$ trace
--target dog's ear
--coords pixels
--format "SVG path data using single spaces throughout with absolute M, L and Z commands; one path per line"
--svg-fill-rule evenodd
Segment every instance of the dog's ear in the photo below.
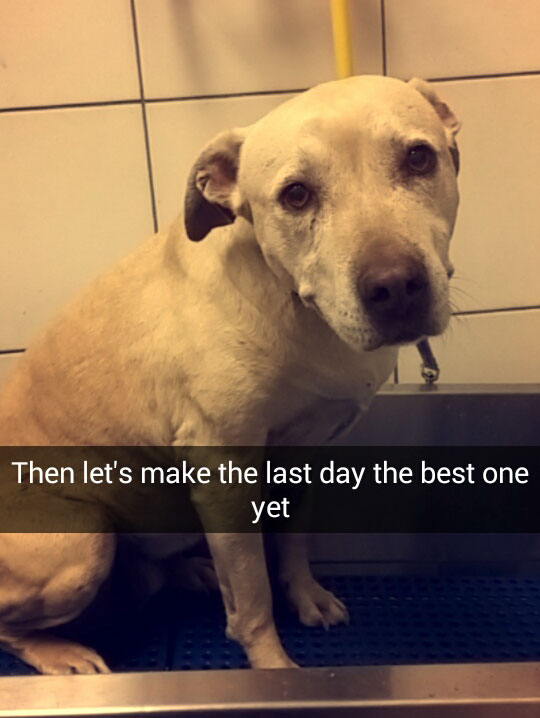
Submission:
M 432 86 L 427 82 L 419 78 L 412 78 L 408 84 L 422 94 L 431 104 L 437 113 L 445 128 L 450 152 L 455 166 L 456 174 L 459 170 L 459 153 L 455 138 L 461 126 L 460 122 L 453 112 L 445 102 L 441 100 Z
M 239 128 L 220 133 L 204 148 L 193 166 L 187 184 L 184 206 L 184 219 L 187 236 L 194 241 L 200 241 L 215 227 L 233 223 L 242 204 L 242 200 L 237 185 L 237 176 L 241 148 L 248 128 Z

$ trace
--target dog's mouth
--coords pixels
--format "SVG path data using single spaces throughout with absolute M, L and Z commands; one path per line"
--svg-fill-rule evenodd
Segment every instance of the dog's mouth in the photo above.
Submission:
M 368 317 L 369 328 L 361 332 L 354 331 L 355 338 L 353 339 L 352 334 L 347 338 L 348 332 L 344 334 L 334 324 L 321 308 L 314 294 L 307 297 L 298 297 L 303 305 L 315 312 L 324 323 L 332 327 L 348 344 L 353 340 L 355 344 L 359 339 L 364 351 L 370 352 L 385 346 L 402 346 L 417 343 L 423 339 L 441 334 L 446 327 L 446 323 L 437 320 L 429 299 L 424 306 L 408 307 L 401 307 L 393 312 L 391 316 L 385 314 L 381 316 L 373 315 Z
M 413 342 L 418 340 L 422 337 L 434 333 L 428 309 L 424 309 L 420 314 L 418 312 L 411 316 L 404 316 L 402 321 L 396 320 L 391 324 L 380 326 L 375 325 L 385 344 L 390 345 L 398 345 Z
M 367 342 L 366 351 L 372 351 L 383 346 L 402 346 L 417 343 L 423 339 L 441 334 L 446 327 L 447 322 L 436 321 L 429 309 L 427 307 L 420 315 L 416 315 L 403 322 L 396 322 L 391 326 L 374 323 L 372 335 Z
M 408 330 L 404 330 L 404 331 L 397 333 L 390 337 L 386 336 L 382 336 L 378 333 L 375 334 L 366 341 L 364 347 L 365 351 L 370 352 L 385 346 L 405 346 L 410 344 L 417 343 L 428 336 L 432 336 L 432 333 Z
M 420 331 L 405 330 L 388 339 L 384 340 L 384 344 L 391 346 L 397 346 L 411 343 L 419 341 L 429 335 L 429 333 Z
M 315 312 L 319 317 L 322 320 L 328 325 L 328 320 L 320 308 L 317 302 L 315 295 L 311 293 L 307 294 L 293 293 L 293 297 L 299 300 L 303 306 Z

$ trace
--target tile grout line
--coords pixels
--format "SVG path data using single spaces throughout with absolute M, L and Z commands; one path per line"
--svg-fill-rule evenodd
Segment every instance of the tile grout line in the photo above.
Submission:
M 201 95 L 192 95 L 148 98 L 144 101 L 147 103 L 153 103 L 179 101 L 193 101 L 219 99 L 223 99 L 249 97 L 253 97 L 276 96 L 288 94 L 298 94 L 310 88 L 303 87 L 301 88 L 296 88 L 269 90 L 247 91 L 240 92 L 220 93 Z
M 387 57 L 386 34 L 386 23 L 385 4 L 385 0 L 380 0 L 381 25 L 382 47 L 382 74 L 386 76 L 387 74 Z
M 540 70 L 531 70 L 527 71 L 519 71 L 503 73 L 488 73 L 472 75 L 453 76 L 441 77 L 432 77 L 426 79 L 431 82 L 444 82 L 469 81 L 487 79 L 499 79 L 512 78 L 536 76 L 540 75 Z
M 0 114 L 6 114 L 22 112 L 31 112 L 70 109 L 79 109 L 99 107 L 118 106 L 133 105 L 140 104 L 140 99 L 134 98 L 132 99 L 107 100 L 69 103 L 64 103 L 45 105 L 27 106 L 23 106 L 0 108 Z
M 460 317 L 461 316 L 476 316 L 488 314 L 501 313 L 506 313 L 520 311 L 540 310 L 540 305 L 523 305 L 525 306 L 505 307 L 492 308 L 484 309 L 466 310 L 453 313 L 452 316 Z
M 218 94 L 192 95 L 150 98 L 139 98 L 112 100 L 101 100 L 84 102 L 64 103 L 45 105 L 8 107 L 0 108 L 0 115 L 21 112 L 91 108 L 143 104 L 152 104 L 170 102 L 182 102 L 249 97 L 277 96 L 287 94 L 294 94 L 302 92 L 309 88 L 292 88 L 281 90 L 269 90 L 223 93 Z M 498 79 L 540 76 L 540 70 L 532 70 L 507 73 L 500 73 L 426 78 L 431 82 L 447 82 L 470 81 L 486 79 Z M 386 47 L 383 57 L 383 74 L 387 72 L 386 63 Z
M 154 232 L 158 232 L 158 223 L 152 164 L 148 126 L 147 120 L 146 105 L 143 80 L 141 58 L 135 5 L 134 0 L 130 0 L 131 13 L 132 19 L 136 58 L 140 93 L 140 102 L 142 115 L 145 146 L 150 194 Z
M 496 314 L 509 313 L 521 311 L 536 311 L 540 310 L 540 304 L 538 305 L 531 305 L 512 307 L 507 307 L 488 309 L 466 310 L 452 314 L 453 317 L 468 316 L 481 316 L 489 314 Z M 24 353 L 27 348 L 14 348 L 12 349 L 0 349 L 0 356 Z M 395 373 L 395 380 L 397 384 L 398 378 L 397 373 Z
M 152 104 L 170 102 L 183 102 L 218 99 L 230 99 L 246 97 L 254 97 L 277 96 L 288 94 L 296 94 L 304 91 L 309 88 L 292 88 L 281 90 L 269 90 L 236 92 L 215 94 L 197 95 L 174 96 L 151 98 L 144 98 L 144 104 Z M 21 112 L 87 108 L 130 105 L 134 105 L 141 104 L 141 98 L 134 98 L 130 99 L 108 100 L 100 100 L 84 102 L 64 103 L 46 105 L 24 106 L 0 108 L 0 114 L 5 114 Z

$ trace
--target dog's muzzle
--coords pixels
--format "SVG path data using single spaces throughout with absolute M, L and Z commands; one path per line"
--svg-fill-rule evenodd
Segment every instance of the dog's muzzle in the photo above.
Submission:
M 425 334 L 429 334 L 429 328 L 432 298 L 428 273 L 422 260 L 411 253 L 400 251 L 373 257 L 359 273 L 357 281 L 357 290 L 365 311 L 374 327 L 385 344 L 391 344 L 413 341 Z

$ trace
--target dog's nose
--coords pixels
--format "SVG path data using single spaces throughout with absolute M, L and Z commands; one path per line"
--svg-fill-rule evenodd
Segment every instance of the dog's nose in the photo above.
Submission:
M 360 297 L 368 314 L 378 323 L 388 324 L 407 319 L 412 319 L 425 312 L 429 299 L 429 282 L 426 269 L 421 261 L 412 256 L 396 259 L 388 258 L 372 264 L 361 275 L 358 281 L 358 289 Z

